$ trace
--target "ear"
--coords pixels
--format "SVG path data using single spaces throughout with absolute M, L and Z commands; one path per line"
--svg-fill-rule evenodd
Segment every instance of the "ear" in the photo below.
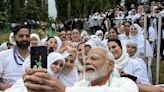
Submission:
M 110 73 L 113 69 L 114 65 L 114 61 L 107 61 L 107 68 Z

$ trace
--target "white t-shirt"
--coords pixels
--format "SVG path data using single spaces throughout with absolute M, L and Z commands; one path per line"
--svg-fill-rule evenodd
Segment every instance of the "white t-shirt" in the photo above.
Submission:
M 24 62 L 21 60 L 25 60 L 16 52 L 14 55 L 14 48 L 0 52 L 0 74 L 1 82 L 10 84 L 14 84 L 17 80 L 19 78 L 22 76 L 22 65 L 18 65 Z

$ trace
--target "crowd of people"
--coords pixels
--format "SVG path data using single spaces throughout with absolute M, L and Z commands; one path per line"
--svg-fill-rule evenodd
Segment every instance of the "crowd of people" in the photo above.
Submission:
M 109 11 L 105 13 L 99 13 L 97 12 L 82 21 L 75 19 L 73 25 L 70 26 L 68 21 L 63 24 L 60 24 L 60 32 L 56 32 L 56 25 L 54 24 L 51 25 L 51 30 L 47 32 L 46 26 L 41 26 L 41 30 L 37 33 L 33 33 L 27 25 L 22 24 L 15 26 L 9 36 L 9 41 L 1 44 L 0 49 L 0 92 L 60 92 L 120 92 L 164 92 L 164 88 L 160 87 L 153 86 L 151 66 L 153 58 L 156 54 L 157 39 L 158 33 L 157 19 L 156 15 L 160 14 L 164 14 L 164 2 L 158 2 L 152 1 L 148 11 L 150 10 L 153 17 L 148 17 L 147 26 L 147 30 L 144 30 L 144 14 L 147 14 L 146 9 L 144 5 L 139 5 L 137 8 L 132 4 L 129 11 L 125 11 L 126 9 L 118 7 L 114 9 L 109 9 Z M 47 50 L 47 69 L 41 67 L 43 66 L 35 67 L 31 67 L 31 47 L 36 47 L 38 46 L 45 46 Z M 164 59 L 164 18 L 162 18 L 161 33 L 162 31 L 161 40 L 161 47 L 160 51 L 161 59 Z M 144 40 L 144 33 L 146 33 L 146 43 Z M 87 33 L 90 28 L 91 34 Z M 145 46 L 146 48 L 146 53 L 145 50 Z

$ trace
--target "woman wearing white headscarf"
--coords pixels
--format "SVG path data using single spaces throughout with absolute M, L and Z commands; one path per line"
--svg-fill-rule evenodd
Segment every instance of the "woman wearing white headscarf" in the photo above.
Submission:
M 124 18 L 124 13 L 121 11 L 119 11 L 117 17 L 114 19 L 116 19 L 115 22 L 118 27 L 120 25 L 123 24 L 125 17 Z
M 59 50 L 61 47 L 62 43 L 61 39 L 57 36 L 54 36 L 55 40 L 56 38 L 57 44 L 57 49 L 55 50 Z
M 48 73 L 53 76 L 57 78 L 58 78 L 59 75 L 63 68 L 65 63 L 65 59 L 64 59 L 63 55 L 57 52 L 53 52 L 49 54 L 47 58 L 48 62 L 47 60 L 47 65 Z
M 128 54 L 130 58 L 137 60 L 140 64 L 142 68 L 143 73 L 144 71 L 143 77 L 144 75 L 146 79 L 147 77 L 147 83 L 149 81 L 148 78 L 147 72 L 147 68 L 146 64 L 143 59 L 139 58 L 138 55 L 138 46 L 136 42 L 131 40 L 128 40 L 127 45 L 126 44 Z
M 103 37 L 104 35 L 102 30 L 97 30 L 95 34 L 96 36 L 102 40 L 103 40 Z
M 73 85 L 75 82 L 80 80 L 80 79 L 77 68 L 75 66 L 75 59 L 74 55 L 66 51 L 67 52 L 65 52 L 62 54 L 65 59 L 66 62 L 64 66 L 63 70 L 60 74 L 59 76 L 59 80 L 66 86 L 70 87 L 73 86 Z
M 146 42 L 146 54 L 145 52 L 146 57 L 142 57 L 144 56 L 144 45 L 145 47 L 144 42 L 144 37 L 142 32 L 141 31 L 141 27 L 137 24 L 133 24 L 130 29 L 130 40 L 132 40 L 136 42 L 138 46 L 138 49 L 139 57 L 144 58 L 148 58 L 148 61 L 145 62 L 148 62 L 148 73 L 149 81 L 152 82 L 152 77 L 151 66 L 153 55 L 153 51 L 149 42 L 148 41 L 147 39 Z
M 145 75 L 139 62 L 134 59 L 129 58 L 129 56 L 126 49 L 125 45 L 122 44 L 120 40 L 108 40 L 108 47 L 110 51 L 111 51 L 114 56 L 115 60 L 115 65 L 117 69 L 120 73 L 121 76 L 125 74 L 124 73 L 127 75 L 130 75 L 137 77 L 136 82 L 140 84 L 140 83 L 143 84 L 149 84 L 148 78 L 145 78 L 147 77 L 142 75 Z M 133 76 L 133 80 L 135 80 L 135 79 Z
M 31 41 L 30 42 L 30 47 L 36 46 L 40 46 L 41 45 L 40 42 L 40 38 L 38 34 L 34 33 L 33 32 L 30 36 Z

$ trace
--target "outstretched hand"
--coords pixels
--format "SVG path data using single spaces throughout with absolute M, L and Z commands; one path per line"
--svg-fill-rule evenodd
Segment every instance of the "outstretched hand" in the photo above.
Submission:
M 61 82 L 52 76 L 51 76 L 47 74 L 45 69 L 41 69 L 40 67 L 40 69 L 36 68 L 37 69 L 29 69 L 25 71 L 27 71 L 23 78 L 25 83 L 25 85 L 27 88 L 29 92 L 65 92 L 65 88 L 66 88 Z

